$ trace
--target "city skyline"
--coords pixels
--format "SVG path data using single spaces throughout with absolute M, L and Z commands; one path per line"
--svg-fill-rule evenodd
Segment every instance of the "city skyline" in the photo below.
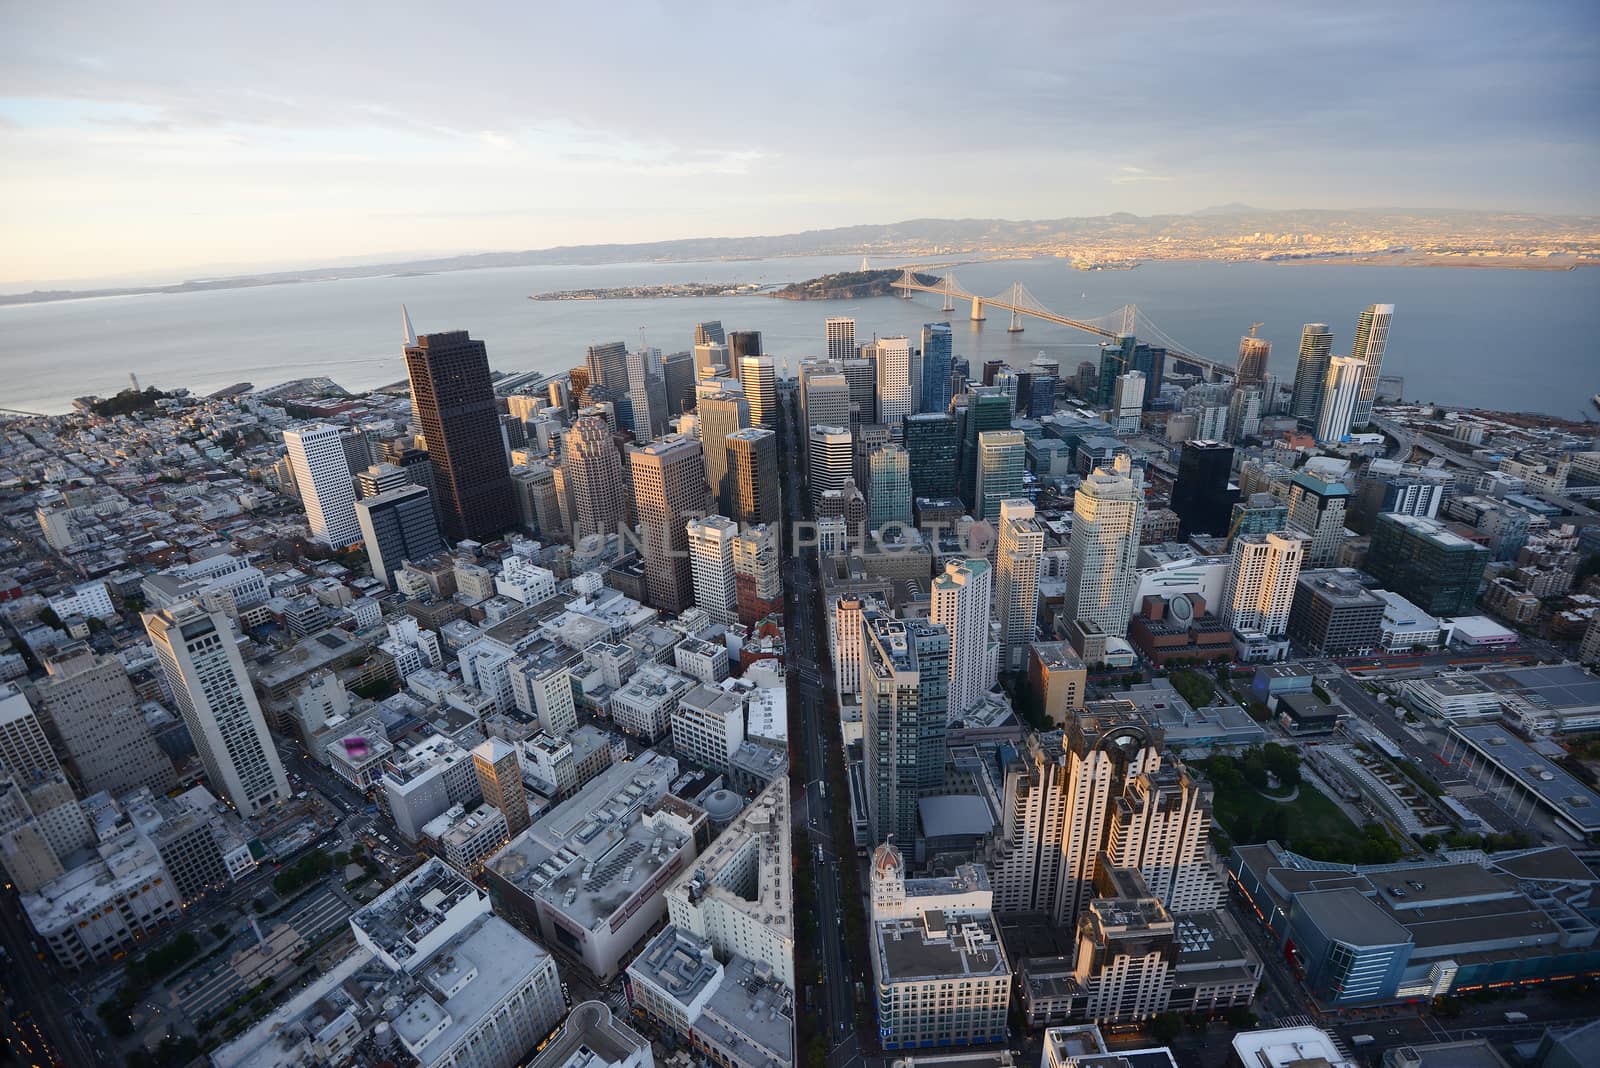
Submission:
M 294 63 L 267 63 L 293 14 L 233 12 L 225 24 L 178 9 L 162 20 L 107 10 L 89 24 L 79 12 L 38 10 L 15 20 L 0 98 L 0 144 L 14 163 L 1 183 L 13 236 L 0 275 L 7 282 L 263 269 L 440 252 L 784 232 L 922 216 L 1051 218 L 1069 214 L 1190 212 L 1235 201 L 1270 207 L 1403 205 L 1592 213 L 1595 146 L 1595 11 L 1582 4 L 1554 4 L 1542 19 L 1478 4 L 1293 13 L 1248 5 L 1220 18 L 1173 8 L 1111 14 L 1025 5 L 996 15 L 1012 32 L 973 36 L 964 8 L 934 5 L 915 20 L 830 9 L 814 22 L 785 23 L 766 13 L 726 8 L 691 21 L 639 8 L 601 26 L 585 13 L 494 10 L 477 23 L 392 11 L 382 21 L 383 50 L 367 46 L 374 28 L 360 15 L 318 11 L 322 32 L 293 41 Z M 785 54 L 813 56 L 796 108 L 791 77 L 723 93 L 677 61 L 684 54 L 733 54 L 782 37 Z M 886 37 L 945 74 L 939 91 L 884 93 L 873 57 Z M 1225 60 L 1200 79 L 1185 62 L 1148 64 L 1134 80 L 1118 72 L 1127 49 Z M 615 75 L 599 82 L 585 76 L 594 48 L 555 48 L 528 64 L 526 41 L 600 42 Z M 859 163 L 851 186 L 820 211 L 809 191 L 830 180 L 841 144 Z M 1016 40 L 1087 42 L 1071 70 L 1013 49 Z M 444 55 L 472 56 L 473 76 L 443 81 L 423 75 Z M 891 164 L 911 151 L 940 182 L 906 185 Z M 995 191 L 995 166 L 1013 174 L 1051 174 Z M 861 107 L 875 96 L 908 104 Z M 1307 152 L 1307 130 L 1328 150 Z M 1116 93 L 1083 90 L 1116 81 Z

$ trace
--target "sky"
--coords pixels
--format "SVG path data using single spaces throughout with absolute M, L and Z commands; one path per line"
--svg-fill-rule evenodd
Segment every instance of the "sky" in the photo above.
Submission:
M 0 286 L 65 281 L 162 281 L 217 273 L 483 250 L 774 233 L 931 216 L 1027 218 L 1190 211 L 1234 201 L 1265 208 L 1455 207 L 1600 215 L 1600 5 L 1591 0 L 1274 2 L 975 3 L 615 3 L 333 4 L 25 3 L 0 0 Z

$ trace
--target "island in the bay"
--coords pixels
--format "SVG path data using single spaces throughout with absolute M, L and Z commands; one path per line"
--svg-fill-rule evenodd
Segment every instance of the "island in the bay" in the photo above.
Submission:
M 687 282 L 600 288 L 588 288 L 531 294 L 528 299 L 538 301 L 596 300 L 739 296 L 748 295 L 759 291 L 764 287 L 757 283 L 711 282 Z
M 771 291 L 766 295 L 785 300 L 824 300 L 857 299 L 895 295 L 891 284 L 903 274 L 902 268 L 845 272 L 830 274 L 806 281 L 793 283 Z M 918 273 L 916 278 L 925 285 L 937 285 L 939 280 L 936 276 Z

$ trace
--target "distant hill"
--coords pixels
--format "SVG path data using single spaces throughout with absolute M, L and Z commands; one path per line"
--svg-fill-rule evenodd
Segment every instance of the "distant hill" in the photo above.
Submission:
M 566 246 L 327 267 L 188 281 L 174 285 L 0 295 L 0 305 L 139 293 L 166 293 L 285 284 L 304 281 L 535 265 L 589 265 L 637 261 L 735 260 L 828 255 L 912 257 L 994 253 L 1035 254 L 1077 242 L 1107 245 L 1165 240 L 1194 243 L 1196 248 L 1243 233 L 1311 233 L 1353 236 L 1370 233 L 1394 234 L 1402 244 L 1467 238 L 1481 245 L 1503 240 L 1593 241 L 1600 232 L 1600 220 L 1590 217 L 1504 212 L 1393 209 L 1351 210 L 1301 209 L 1279 211 L 1229 204 L 1184 215 L 1137 216 L 1129 214 L 1035 220 L 925 218 L 773 235 Z

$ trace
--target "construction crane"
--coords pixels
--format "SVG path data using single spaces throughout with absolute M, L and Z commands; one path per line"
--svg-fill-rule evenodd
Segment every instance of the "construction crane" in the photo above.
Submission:
M 1256 322 L 1251 324 L 1249 331 L 1249 336 L 1254 339 L 1257 335 L 1257 330 L 1266 324 L 1263 322 Z

